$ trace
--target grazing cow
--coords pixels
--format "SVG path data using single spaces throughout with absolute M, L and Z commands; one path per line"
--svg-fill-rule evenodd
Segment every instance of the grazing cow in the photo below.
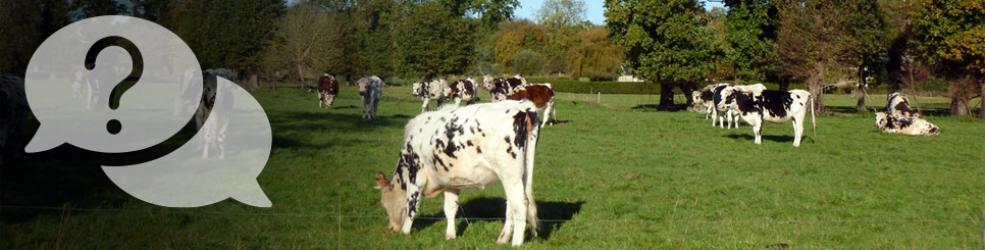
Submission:
M 482 188 L 498 180 L 503 184 L 507 206 L 505 224 L 496 242 L 504 245 L 512 234 L 512 245 L 518 246 L 523 243 L 525 230 L 528 222 L 535 236 L 537 231 L 536 205 L 532 193 L 534 157 L 539 130 L 536 106 L 530 101 L 504 101 L 456 107 L 449 106 L 436 111 L 423 113 L 409 121 L 405 128 L 404 143 L 392 179 L 388 181 L 382 172 L 378 173 L 376 188 L 381 190 L 381 202 L 389 218 L 389 229 L 409 234 L 421 201 L 425 197 L 433 197 L 442 191 L 444 195 L 444 213 L 448 222 L 445 235 L 448 240 L 456 238 L 455 217 L 458 207 L 458 197 L 461 189 Z
M 886 112 L 876 112 L 876 127 L 886 133 L 897 133 L 911 135 L 939 135 L 941 129 L 933 124 L 923 119 L 919 113 L 910 108 L 908 98 L 897 92 L 889 95 Z
M 363 115 L 363 119 L 372 119 L 376 116 L 376 112 L 380 98 L 381 98 L 383 89 L 384 82 L 377 76 L 374 75 L 361 78 L 357 82 L 359 90 L 359 96 L 360 94 L 364 106 Z
M 917 117 L 901 117 L 895 116 L 888 112 L 876 112 L 876 127 L 885 133 L 896 133 L 910 135 L 940 135 L 940 128 L 924 119 Z
M 471 78 L 455 81 L 442 91 L 442 95 L 438 99 L 438 105 L 439 107 L 449 100 L 452 100 L 456 105 L 460 105 L 461 101 L 466 101 L 466 104 L 472 104 L 478 100 L 475 90 L 477 86 L 475 80 Z
M 734 123 L 735 128 L 738 128 L 739 124 L 739 118 L 736 114 L 734 117 L 732 110 L 720 110 L 714 105 L 722 99 L 721 93 L 724 88 L 729 86 L 726 82 L 713 85 L 708 85 L 701 90 L 692 92 L 692 97 L 693 105 L 696 107 L 705 109 L 706 116 L 705 119 L 711 119 L 713 127 L 717 122 L 719 127 L 731 129 Z
M 4 161 L 9 159 L 18 157 L 23 151 L 26 141 L 23 134 L 30 112 L 25 95 L 24 82 L 23 78 L 8 74 L 0 75 L 0 166 L 3 166 Z
M 533 102 L 538 109 L 544 109 L 544 114 L 541 126 L 546 125 L 552 118 L 556 118 L 556 115 L 554 107 L 554 99 L 555 93 L 552 87 L 548 82 L 543 84 L 530 84 L 524 87 L 518 89 L 511 95 L 506 98 L 509 100 L 529 100 Z
M 446 86 L 448 85 L 446 80 L 432 75 L 424 78 L 422 81 L 413 83 L 412 96 L 417 97 L 422 100 L 421 112 L 427 111 L 428 104 L 431 99 L 435 99 L 439 101 L 438 106 L 440 106 L 442 101 L 441 97 L 444 95 Z
M 318 94 L 319 100 L 319 106 L 320 108 L 333 105 L 335 98 L 338 94 L 339 90 L 339 84 L 335 77 L 325 72 L 319 79 L 317 85 Z
M 492 102 L 495 102 L 505 100 L 517 90 L 527 85 L 527 81 L 519 74 L 509 78 L 504 78 L 492 77 L 487 75 L 483 77 L 483 87 L 490 91 L 490 95 L 492 96 Z
M 816 125 L 814 112 L 812 108 L 812 99 L 809 92 L 802 90 L 778 91 L 768 90 L 761 84 L 726 87 L 720 94 L 725 98 L 718 103 L 718 108 L 724 110 L 730 110 L 739 115 L 743 120 L 752 125 L 755 136 L 755 144 L 761 144 L 762 126 L 764 121 L 779 123 L 783 122 L 792 121 L 794 129 L 794 146 L 799 147 L 803 131 L 803 124 L 807 110 L 810 109 L 813 127 L 816 132 Z M 813 138 L 816 138 L 816 133 Z

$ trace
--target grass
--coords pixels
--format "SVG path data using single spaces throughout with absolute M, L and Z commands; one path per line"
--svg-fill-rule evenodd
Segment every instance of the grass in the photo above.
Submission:
M 599 105 L 594 96 L 563 93 L 556 107 L 563 123 L 543 129 L 538 151 L 534 188 L 544 229 L 541 236 L 524 244 L 529 248 L 564 249 L 741 248 L 782 248 L 819 249 L 842 248 L 972 249 L 981 247 L 985 202 L 983 122 L 968 118 L 928 117 L 943 129 L 940 137 L 916 137 L 881 134 L 874 127 L 869 114 L 840 114 L 819 117 L 816 143 L 807 138 L 800 148 L 791 147 L 790 124 L 765 125 L 763 145 L 754 145 L 748 125 L 736 130 L 713 129 L 701 114 L 685 112 L 654 112 L 634 107 L 658 101 L 657 96 L 605 95 Z M 3 215 L 0 248 L 262 248 L 386 249 L 391 248 L 494 248 L 503 215 L 502 189 L 498 184 L 483 190 L 464 190 L 460 218 L 458 240 L 443 241 L 444 221 L 439 198 L 426 200 L 411 235 L 389 233 L 377 190 L 373 189 L 373 174 L 380 170 L 392 175 L 405 122 L 418 113 L 419 103 L 409 97 L 407 88 L 386 88 L 376 121 L 362 121 L 353 88 L 345 88 L 334 108 L 318 110 L 315 95 L 294 89 L 253 93 L 264 106 L 274 130 L 274 149 L 259 182 L 273 202 L 271 209 L 254 208 L 229 200 L 205 207 L 181 209 L 156 207 L 128 197 L 109 183 L 90 162 L 59 169 L 34 160 L 4 169 Z M 829 104 L 851 107 L 855 104 L 850 96 L 831 96 Z M 91 177 L 85 180 L 60 178 L 86 170 Z M 921 105 L 938 106 L 942 99 L 920 97 Z M 63 199 L 23 198 L 29 194 Z M 54 208 L 17 207 L 38 204 Z M 872 98 L 875 108 L 883 96 Z M 37 182 L 21 180 L 36 175 Z

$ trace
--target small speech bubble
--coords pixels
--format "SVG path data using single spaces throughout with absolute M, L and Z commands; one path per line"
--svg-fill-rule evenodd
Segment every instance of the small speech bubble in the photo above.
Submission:
M 124 153 L 144 149 L 160 144 L 183 128 L 199 109 L 203 90 L 202 70 L 190 48 L 176 35 L 160 25 L 138 18 L 122 16 L 101 16 L 75 22 L 54 33 L 37 49 L 29 64 L 25 80 L 25 93 L 32 111 L 41 124 L 37 132 L 24 150 L 29 153 L 45 151 L 66 143 L 87 150 L 106 153 Z M 218 77 L 215 102 L 224 104 L 214 106 L 203 127 L 189 142 L 163 157 L 144 163 L 126 166 L 102 166 L 103 170 L 111 180 L 127 193 L 147 202 L 168 207 L 194 207 L 208 205 L 230 197 L 246 204 L 261 207 L 270 207 L 271 203 L 256 181 L 269 156 L 272 138 L 269 122 L 262 108 L 250 94 L 227 79 Z M 218 144 L 223 151 L 219 157 L 209 157 L 197 143 Z

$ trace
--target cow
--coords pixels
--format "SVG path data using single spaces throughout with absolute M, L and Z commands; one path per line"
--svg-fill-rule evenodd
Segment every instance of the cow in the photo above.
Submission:
M 25 93 L 25 89 L 24 80 L 17 76 L 9 74 L 0 75 L 0 166 L 3 166 L 5 160 L 18 157 L 23 151 L 23 147 L 26 143 L 24 131 L 27 125 L 28 119 L 31 113 L 29 109 Z
M 888 95 L 888 99 L 886 111 L 882 112 L 876 112 L 876 127 L 885 133 L 897 133 L 911 135 L 940 135 L 940 128 L 922 118 L 919 112 L 917 112 L 910 108 L 908 100 L 905 96 L 900 93 L 896 92 Z
M 455 218 L 458 207 L 458 197 L 463 189 L 482 188 L 498 180 L 502 183 L 507 204 L 505 224 L 496 242 L 504 245 L 512 234 L 512 246 L 523 244 L 526 225 L 530 225 L 532 234 L 537 235 L 537 214 L 535 201 L 532 194 L 534 157 L 539 133 L 538 119 L 535 105 L 531 101 L 506 101 L 463 106 L 447 106 L 435 111 L 423 113 L 410 120 L 405 128 L 403 147 L 400 153 L 392 178 L 388 181 L 382 172 L 377 173 L 375 187 L 381 191 L 381 202 L 388 216 L 390 229 L 408 234 L 423 197 L 433 197 L 440 193 L 444 193 L 444 213 L 448 222 L 445 234 L 447 240 L 456 239 Z
M 730 110 L 741 117 L 744 121 L 753 126 L 753 131 L 755 135 L 755 144 L 761 144 L 762 128 L 764 121 L 777 123 L 791 121 L 794 128 L 794 137 L 793 146 L 799 147 L 803 131 L 803 124 L 807 110 L 811 111 L 812 124 L 815 134 L 812 138 L 816 138 L 816 123 L 813 107 L 813 101 L 809 92 L 802 90 L 779 91 L 768 90 L 761 84 L 734 86 L 723 88 L 721 95 L 725 98 L 716 104 L 720 110 Z
M 489 90 L 493 102 L 505 100 L 517 90 L 527 85 L 527 81 L 519 74 L 509 78 L 504 78 L 494 77 L 487 75 L 483 77 L 483 87 Z
M 719 127 L 731 129 L 734 125 L 737 129 L 739 125 L 739 117 L 730 110 L 719 110 L 715 104 L 722 99 L 721 92 L 725 87 L 730 85 L 726 83 L 718 83 L 720 84 L 708 85 L 701 90 L 692 92 L 692 98 L 693 106 L 703 110 L 706 114 L 705 119 L 711 119 L 713 127 L 717 122 Z
M 428 104 L 431 99 L 435 99 L 441 101 L 441 97 L 444 95 L 445 89 L 448 85 L 446 80 L 432 75 L 424 78 L 422 81 L 413 83 L 412 92 L 412 96 L 416 97 L 422 100 L 421 112 L 427 111 Z M 442 102 L 437 105 L 441 106 Z
M 340 86 L 338 82 L 335 77 L 325 72 L 319 79 L 317 83 L 318 96 L 319 100 L 319 107 L 321 108 L 333 105 L 335 98 L 338 94 Z
M 919 118 L 922 116 L 917 112 L 910 108 L 908 99 L 899 92 L 895 92 L 888 95 L 887 105 L 886 110 L 891 115 L 897 118 L 906 118 L 911 117 L 915 118 Z
M 376 115 L 377 108 L 382 94 L 384 82 L 376 75 L 364 77 L 358 80 L 357 83 L 364 108 L 363 113 L 363 119 L 373 119 Z
M 200 104 L 195 114 L 194 118 L 197 129 L 201 129 L 209 116 L 216 100 L 217 82 L 217 77 L 222 77 L 229 80 L 234 79 L 234 74 L 231 70 L 220 68 L 218 69 L 208 69 L 204 71 L 203 76 L 204 79 L 203 84 L 203 89 Z
M 203 91 L 202 101 L 195 115 L 196 125 L 200 132 L 204 135 L 197 148 L 202 151 L 202 158 L 208 158 L 212 150 L 216 151 L 218 159 L 224 158 L 225 152 L 225 143 L 226 131 L 229 125 L 229 119 L 228 114 L 224 114 L 212 113 L 211 111 L 217 107 L 221 110 L 231 110 L 233 107 L 233 100 L 229 89 L 223 89 L 219 94 L 218 83 L 218 76 L 231 80 L 234 76 L 231 70 L 225 69 L 208 69 L 204 72 Z M 218 94 L 227 97 L 218 100 L 224 100 L 220 103 L 216 103 Z
M 554 108 L 554 99 L 555 93 L 552 87 L 548 82 L 543 84 L 529 84 L 514 91 L 512 95 L 507 96 L 507 100 L 529 100 L 533 102 L 538 109 L 543 109 L 544 113 L 541 126 L 545 126 L 552 118 L 556 118 L 556 112 Z
M 896 133 L 910 135 L 940 135 L 940 128 L 922 118 L 916 117 L 901 117 L 895 116 L 888 112 L 877 112 L 875 117 L 876 123 L 876 127 L 885 133 Z
M 461 101 L 466 101 L 466 104 L 472 104 L 478 100 L 475 90 L 476 91 L 477 86 L 475 80 L 472 78 L 468 78 L 452 82 L 447 88 L 443 88 L 442 95 L 438 98 L 438 102 L 437 104 L 439 107 L 450 100 L 454 102 L 456 105 L 460 105 Z

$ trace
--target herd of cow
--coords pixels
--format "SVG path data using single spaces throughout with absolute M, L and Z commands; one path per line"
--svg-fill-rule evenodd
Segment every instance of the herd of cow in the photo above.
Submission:
M 482 87 L 489 91 L 493 101 L 480 104 L 476 92 L 479 86 L 472 77 L 451 82 L 431 76 L 413 84 L 412 96 L 422 99 L 421 113 L 409 121 L 405 128 L 403 143 L 392 178 L 388 179 L 382 172 L 377 173 L 375 187 L 381 191 L 381 202 L 389 218 L 389 228 L 409 234 L 422 198 L 444 194 L 444 211 L 447 221 L 446 239 L 456 238 L 455 219 L 458 208 L 458 197 L 462 189 L 480 188 L 500 180 L 504 188 L 507 206 L 505 224 L 496 242 L 521 246 L 528 225 L 533 235 L 537 233 L 537 209 L 532 192 L 534 158 L 540 130 L 554 115 L 554 91 L 551 85 L 528 83 L 521 75 L 509 77 L 483 77 Z M 815 127 L 812 94 L 803 90 L 780 91 L 767 89 L 763 84 L 742 85 L 714 84 L 692 93 L 693 105 L 707 113 L 713 124 L 738 128 L 740 119 L 753 127 L 756 145 L 761 143 L 763 122 L 792 122 L 794 129 L 794 147 L 800 144 L 807 112 L 811 111 L 812 127 Z M 876 126 L 884 132 L 917 135 L 940 134 L 939 128 L 923 119 L 911 108 L 906 97 L 898 93 L 889 94 L 888 110 L 876 113 Z M 10 149 L 8 142 L 19 118 L 28 118 L 29 111 L 23 92 L 23 79 L 4 74 L 0 80 L 0 148 Z M 215 103 L 215 77 L 233 78 L 231 72 L 220 70 L 206 70 L 203 97 L 195 121 L 198 128 L 215 134 L 219 141 L 228 122 L 205 123 L 205 117 L 214 105 L 229 105 Z M 378 76 L 367 76 L 356 81 L 363 104 L 363 119 L 374 119 L 385 83 Z M 317 90 L 320 107 L 332 106 L 339 91 L 339 83 L 332 75 L 324 74 L 318 79 Z M 207 157 L 211 143 L 203 142 L 203 157 Z M 437 101 L 435 109 L 429 109 L 428 102 L 433 99 Z M 179 103 L 175 105 L 189 105 L 194 103 Z M 543 118 L 537 114 L 543 109 Z M 223 150 L 219 144 L 220 158 Z M 187 77 L 198 77 L 196 73 Z
M 794 129 L 793 146 L 799 147 L 803 132 L 803 124 L 807 110 L 811 112 L 812 127 L 815 133 L 812 139 L 816 140 L 816 125 L 813 104 L 813 99 L 809 91 L 801 90 L 791 90 L 787 91 L 769 90 L 763 84 L 741 85 L 732 85 L 725 83 L 720 83 L 707 86 L 691 93 L 693 105 L 700 111 L 707 113 L 706 119 L 712 119 L 712 125 L 730 129 L 734 127 L 738 129 L 740 118 L 751 126 L 755 135 L 754 144 L 761 144 L 762 126 L 764 121 L 777 123 L 792 122 Z M 896 133 L 912 135 L 937 135 L 941 132 L 937 126 L 921 118 L 920 114 L 910 108 L 908 99 L 900 93 L 890 93 L 888 97 L 888 103 L 885 111 L 876 113 L 876 127 L 886 133 Z

